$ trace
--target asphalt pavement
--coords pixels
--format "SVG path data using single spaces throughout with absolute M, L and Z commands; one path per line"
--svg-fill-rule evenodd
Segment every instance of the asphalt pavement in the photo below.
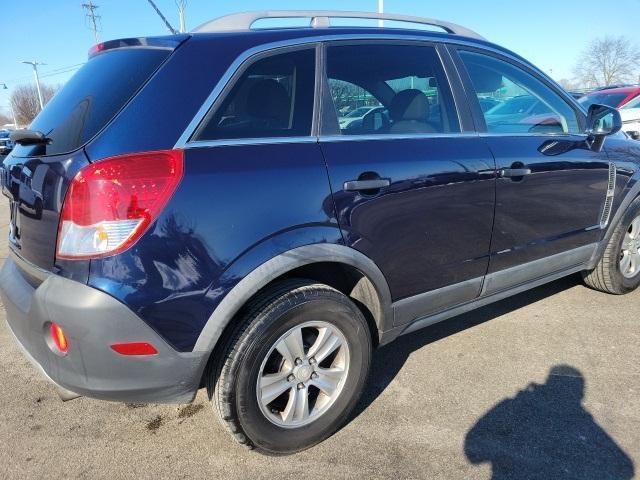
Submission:
M 192 405 L 127 405 L 82 398 L 62 404 L 53 387 L 29 364 L 11 338 L 1 312 L 0 323 L 0 477 L 8 479 L 41 478 L 195 478 L 240 479 L 312 478 L 537 479 L 633 479 L 640 461 L 640 291 L 621 298 L 588 290 L 575 275 L 399 339 L 376 353 L 368 389 L 352 418 L 337 434 L 321 444 L 297 455 L 279 458 L 262 456 L 236 445 L 217 420 L 203 391 Z M 0 259 L 7 256 L 8 209 L 4 199 L 0 200 Z

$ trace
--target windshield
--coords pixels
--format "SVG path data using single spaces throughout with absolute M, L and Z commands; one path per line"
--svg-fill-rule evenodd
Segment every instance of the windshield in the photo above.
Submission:
M 610 107 L 617 108 L 622 101 L 628 96 L 628 93 L 595 93 L 584 96 L 577 101 L 587 109 L 592 105 L 595 104 L 610 106 Z
M 170 53 L 167 49 L 133 48 L 124 48 L 101 53 L 88 61 L 51 100 L 31 124 L 30 128 L 41 132 L 51 139 L 51 143 L 46 148 L 46 156 L 73 151 L 83 145 L 107 124 L 145 82 Z M 30 147 L 19 147 L 25 149 L 24 154 L 31 155 Z

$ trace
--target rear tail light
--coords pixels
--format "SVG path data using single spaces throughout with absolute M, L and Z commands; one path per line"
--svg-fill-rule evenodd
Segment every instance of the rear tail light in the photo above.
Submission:
M 106 159 L 83 168 L 73 180 L 66 195 L 60 219 L 57 250 L 57 259 L 88 259 L 114 255 L 127 249 L 137 241 L 160 213 L 175 191 L 183 175 L 183 152 L 179 150 L 168 150 L 125 155 Z

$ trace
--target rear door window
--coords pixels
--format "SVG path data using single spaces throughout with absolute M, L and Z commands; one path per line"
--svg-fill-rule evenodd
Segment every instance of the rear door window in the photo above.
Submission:
M 434 47 L 426 45 L 378 44 L 334 45 L 327 48 L 327 72 L 329 92 L 334 103 L 341 135 L 390 135 L 455 133 L 460 131 L 457 115 L 448 82 L 442 65 Z
M 194 135 L 193 140 L 249 139 L 258 138 L 303 136 L 311 136 L 315 88 L 315 48 L 311 48 L 278 54 L 257 60 L 246 69 L 232 86 L 227 96 L 205 119 Z
M 72 151 L 82 146 L 110 121 L 169 55 L 172 50 L 159 48 L 123 48 L 101 53 L 89 60 L 50 101 L 32 123 L 30 128 L 44 133 L 52 141 L 46 148 L 46 155 L 54 155 Z M 33 148 L 26 146 L 16 146 L 16 156 L 30 155 Z

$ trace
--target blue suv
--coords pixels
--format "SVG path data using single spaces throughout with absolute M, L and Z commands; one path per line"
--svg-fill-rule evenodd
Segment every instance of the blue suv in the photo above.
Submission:
M 11 202 L 10 255 L 0 272 L 0 289 L 10 329 L 33 362 L 57 385 L 64 399 L 80 395 L 125 402 L 190 402 L 203 386 L 228 429 L 240 443 L 266 453 L 281 454 L 302 450 L 330 436 L 344 422 L 364 389 L 374 349 L 404 334 L 570 274 L 581 272 L 590 287 L 617 295 L 633 291 L 640 282 L 640 145 L 620 133 L 620 114 L 613 108 L 595 105 L 587 112 L 543 73 L 523 59 L 460 26 L 429 19 L 349 12 L 265 12 L 233 15 L 208 22 L 187 35 L 107 41 L 92 48 L 89 60 L 26 129 L 11 133 L 16 146 L 1 166 L 2 190 Z M 427 24 L 444 32 L 405 28 L 330 27 L 329 17 L 368 18 Z M 265 17 L 312 19 L 304 28 L 251 28 Z M 365 106 L 355 127 L 340 129 L 340 119 Z

